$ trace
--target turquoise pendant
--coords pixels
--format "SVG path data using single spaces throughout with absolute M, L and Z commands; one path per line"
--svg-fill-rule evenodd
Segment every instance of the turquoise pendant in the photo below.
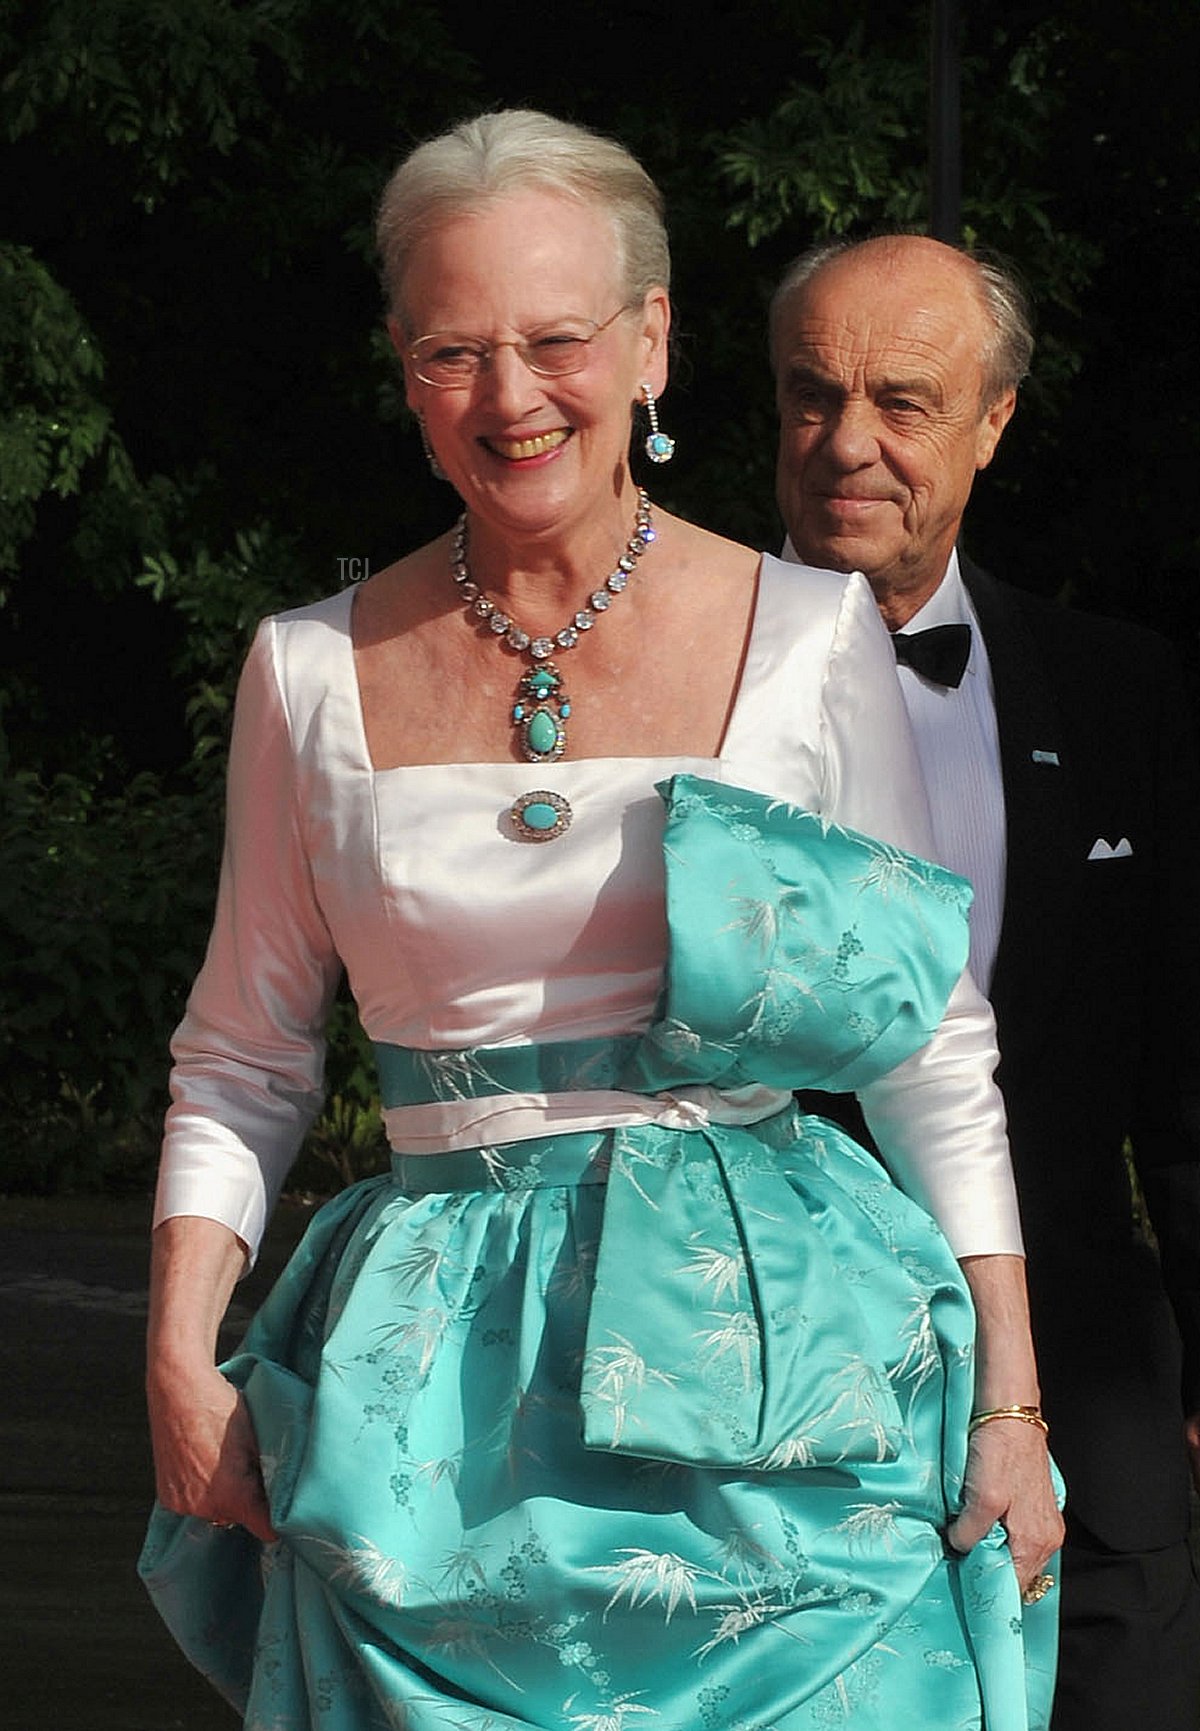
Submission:
M 563 688 L 561 674 L 553 662 L 543 660 L 522 675 L 512 710 L 513 725 L 517 727 L 522 754 L 531 762 L 551 762 L 561 757 L 566 749 L 566 722 L 571 712 L 570 703 Z
M 533 790 L 521 796 L 512 806 L 510 814 L 519 839 L 537 842 L 542 842 L 557 838 L 570 826 L 573 814 L 569 803 L 561 796 L 549 790 Z

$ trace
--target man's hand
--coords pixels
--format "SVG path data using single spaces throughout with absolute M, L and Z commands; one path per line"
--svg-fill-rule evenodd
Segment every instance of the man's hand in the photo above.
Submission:
M 1198 1495 L 1200 1495 L 1200 1413 L 1194 1413 L 1185 1421 L 1185 1438 L 1188 1451 L 1193 1481 Z

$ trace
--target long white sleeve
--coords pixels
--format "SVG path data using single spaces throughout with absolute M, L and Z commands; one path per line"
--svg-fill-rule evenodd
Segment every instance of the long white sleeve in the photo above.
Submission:
M 254 1251 L 301 1140 L 321 1107 L 325 1024 L 341 968 L 314 891 L 298 808 L 294 752 L 275 667 L 276 627 L 271 620 L 260 626 L 239 684 L 228 773 L 226 835 L 215 919 L 207 954 L 171 1048 L 175 1061 L 154 1220 L 193 1213 L 223 1221 Z

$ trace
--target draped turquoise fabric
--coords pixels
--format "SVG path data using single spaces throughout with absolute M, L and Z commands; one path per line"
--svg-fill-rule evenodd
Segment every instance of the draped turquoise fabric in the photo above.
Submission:
M 1036 1730 L 1047 1726 L 1054 1660 L 1055 1596 L 1023 1610 L 999 1529 L 964 1560 L 947 1554 L 941 1535 L 960 1498 L 972 1388 L 973 1315 L 960 1271 L 934 1222 L 838 1129 L 789 1106 L 748 1127 L 706 1113 L 433 1156 L 395 1156 L 392 1174 L 350 1188 L 322 1210 L 226 1372 L 247 1394 L 281 1542 L 264 1553 L 248 1536 L 155 1511 L 140 1568 L 180 1644 L 258 1731 L 569 1727 L 576 1731 Z M 965 954 L 966 888 L 948 873 L 750 794 L 681 776 L 665 789 L 671 953 L 660 1014 L 643 1040 L 431 1054 L 380 1049 L 386 1103 L 617 1086 L 649 1095 L 706 1085 L 859 1086 L 919 1048 L 936 1024 Z
M 851 832 L 812 814 L 754 793 L 681 774 L 660 788 L 668 807 L 664 848 L 669 928 L 667 985 L 660 1015 L 631 1062 L 627 1082 L 649 1092 L 700 1079 L 728 1089 L 752 1082 L 846 1093 L 879 1078 L 923 1046 L 939 1024 L 951 989 L 966 965 L 971 887 L 953 873 L 883 842 Z

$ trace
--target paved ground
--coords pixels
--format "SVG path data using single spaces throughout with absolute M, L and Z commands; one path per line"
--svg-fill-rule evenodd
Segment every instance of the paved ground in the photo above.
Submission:
M 233 1731 L 239 1721 L 179 1655 L 160 1624 L 133 1570 L 153 1490 L 141 1391 L 149 1206 L 146 1201 L 51 1203 L 0 1197 L 0 1725 L 7 1731 Z M 241 1291 L 230 1321 L 228 1348 L 305 1223 L 304 1208 L 281 1208 L 259 1266 Z

